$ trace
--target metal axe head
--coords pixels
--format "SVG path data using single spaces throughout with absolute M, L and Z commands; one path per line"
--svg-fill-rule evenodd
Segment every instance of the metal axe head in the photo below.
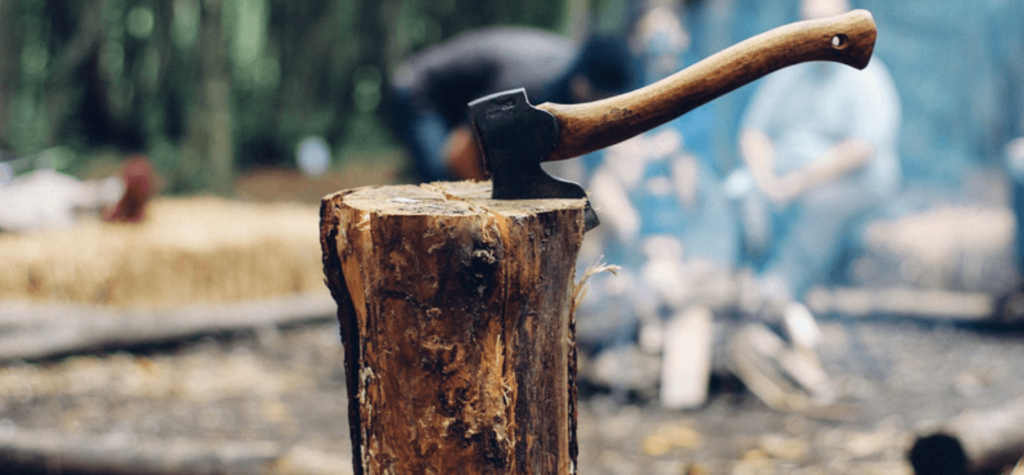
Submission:
M 492 179 L 492 199 L 587 198 L 585 191 L 579 184 L 553 177 L 541 168 L 541 163 L 554 149 L 559 137 L 559 121 L 549 112 L 535 107 L 529 103 L 525 90 L 520 88 L 482 97 L 469 104 L 470 118 L 477 137 L 485 167 Z M 585 230 L 589 230 L 599 225 L 599 220 L 588 199 L 585 210 Z

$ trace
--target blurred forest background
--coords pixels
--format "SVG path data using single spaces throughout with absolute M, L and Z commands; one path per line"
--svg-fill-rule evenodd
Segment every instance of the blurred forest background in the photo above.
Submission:
M 392 141 L 381 125 L 379 112 L 386 72 L 409 53 L 475 26 L 496 23 L 525 24 L 565 31 L 565 4 L 543 0 L 512 2 L 479 2 L 474 0 L 384 1 L 338 0 L 80 0 L 0 0 L 0 147 L 6 159 L 45 151 L 59 169 L 80 173 L 90 162 L 137 152 L 146 153 L 164 179 L 166 191 L 226 190 L 233 175 L 253 167 L 268 165 L 294 166 L 294 149 L 305 135 L 323 136 L 336 151 L 335 156 L 367 155 L 393 148 Z
M 307 135 L 322 136 L 332 146 L 335 165 L 367 157 L 398 156 L 391 135 L 382 127 L 382 96 L 388 72 L 409 54 L 474 27 L 500 23 L 538 26 L 578 38 L 589 32 L 625 34 L 641 2 L 622 0 L 585 0 L 496 2 L 469 0 L 0 0 L 0 149 L 5 159 L 45 152 L 58 169 L 79 174 L 97 161 L 113 160 L 132 152 L 146 153 L 164 179 L 165 192 L 226 191 L 235 176 L 256 166 L 294 166 L 295 146 Z M 967 167 L 996 163 L 1007 140 L 1022 133 L 1024 98 L 1024 8 L 1018 0 L 946 1 L 906 1 L 862 0 L 852 5 L 873 11 L 880 31 L 876 55 L 890 66 L 902 96 L 904 111 L 903 157 L 909 176 L 954 183 Z M 748 37 L 797 18 L 797 0 L 762 2 L 754 0 L 691 0 L 682 2 L 695 56 L 704 57 Z M 735 125 L 753 89 L 749 86 L 714 103 L 716 160 L 727 170 L 735 161 Z

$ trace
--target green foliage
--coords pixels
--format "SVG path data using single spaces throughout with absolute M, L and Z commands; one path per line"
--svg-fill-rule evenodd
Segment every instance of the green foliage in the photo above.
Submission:
M 140 152 L 147 154 L 171 191 L 189 191 L 212 185 L 213 158 L 205 155 L 215 134 L 197 114 L 208 116 L 226 106 L 235 170 L 264 165 L 291 166 L 296 145 L 307 135 L 323 135 L 342 158 L 395 148 L 390 133 L 382 126 L 384 90 L 389 72 L 407 55 L 464 31 L 487 24 L 512 23 L 555 29 L 565 24 L 565 2 L 534 0 L 511 2 L 465 0 L 95 0 L 26 0 L 0 2 L 0 40 L 9 47 L 0 53 L 0 148 L 24 155 L 47 149 L 59 150 L 66 170 L 86 170 L 91 157 Z M 220 77 L 217 64 L 225 71 L 230 100 L 221 105 L 211 102 Z

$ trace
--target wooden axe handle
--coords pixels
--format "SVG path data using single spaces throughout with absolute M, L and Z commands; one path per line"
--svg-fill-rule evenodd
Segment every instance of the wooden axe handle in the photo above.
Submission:
M 866 67 L 871 57 L 876 37 L 876 27 L 871 14 L 865 10 L 856 10 L 836 17 L 798 22 L 779 27 L 741 42 L 660 81 L 628 93 L 597 101 L 573 105 L 546 103 L 536 106 L 553 114 L 560 123 L 559 139 L 555 148 L 543 161 L 561 160 L 585 154 L 623 141 L 674 119 L 718 97 L 782 68 L 807 61 L 831 61 L 843 63 L 859 69 Z

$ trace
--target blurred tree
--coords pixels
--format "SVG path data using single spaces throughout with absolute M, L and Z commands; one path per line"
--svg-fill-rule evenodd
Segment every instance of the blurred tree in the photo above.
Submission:
M 123 49 L 112 50 L 120 45 L 112 35 L 106 35 L 105 0 L 86 0 L 76 3 L 74 8 L 70 8 L 62 2 L 49 0 L 43 6 L 44 31 L 48 36 L 34 38 L 23 53 L 39 57 L 31 67 L 29 73 L 44 76 L 40 90 L 47 120 L 47 130 L 41 135 L 42 143 L 33 144 L 39 147 L 57 143 L 68 130 L 75 113 L 84 114 L 83 126 L 92 128 L 91 133 L 104 133 L 114 127 L 100 68 L 117 60 L 117 67 L 123 67 Z M 48 42 L 48 51 L 35 52 L 33 44 L 45 47 Z M 94 106 L 75 111 L 75 102 Z M 108 60 L 104 65 L 99 63 L 103 60 Z
M 194 103 L 188 118 L 187 132 L 181 153 L 185 171 L 206 168 L 208 180 L 207 185 L 218 191 L 227 191 L 234 172 L 234 153 L 232 137 L 232 121 L 231 104 L 232 82 L 230 67 L 227 61 L 227 44 L 224 30 L 226 2 L 222 0 L 200 0 L 199 34 L 196 46 L 196 62 L 198 66 L 195 77 L 192 83 Z
M 20 65 L 20 54 L 22 50 L 23 26 L 20 20 L 18 3 L 4 0 L 0 5 L 0 154 L 11 147 L 10 126 L 11 111 L 16 101 L 21 72 Z
M 226 190 L 237 168 L 292 164 L 293 149 L 305 135 L 321 135 L 334 146 L 367 140 L 368 134 L 386 137 L 379 126 L 384 81 L 392 67 L 409 54 L 472 28 L 497 23 L 516 23 L 553 29 L 566 28 L 566 2 L 527 0 L 520 2 L 482 2 L 467 0 L 307 0 L 85 0 L 70 3 L 62 0 L 0 0 L 0 152 L 25 155 L 58 145 L 76 151 L 72 170 L 99 150 L 108 149 L 120 154 L 146 152 L 173 192 L 206 188 Z M 578 15 L 592 0 L 570 0 Z

